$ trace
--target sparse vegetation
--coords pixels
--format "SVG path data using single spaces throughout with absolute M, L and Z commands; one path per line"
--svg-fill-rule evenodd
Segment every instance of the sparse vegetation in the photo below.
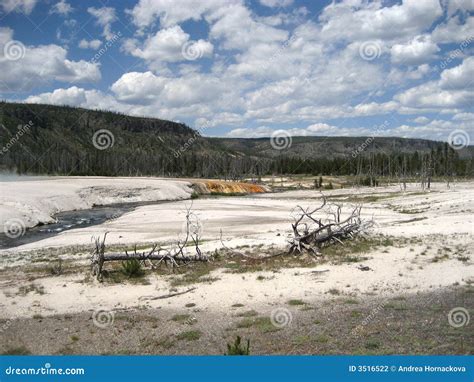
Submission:
M 375 340 L 371 339 L 371 340 L 366 341 L 365 346 L 366 349 L 370 350 L 374 350 L 379 348 L 380 346 L 379 342 Z
M 281 328 L 274 326 L 269 317 L 247 317 L 237 323 L 237 328 L 243 329 L 244 328 L 254 328 L 264 333 L 266 333 L 280 330 Z
M 442 261 L 450 259 L 448 254 L 444 254 L 442 255 L 437 255 L 433 257 L 430 261 L 430 262 L 435 263 L 441 262 Z
M 63 262 L 61 258 L 59 258 L 50 266 L 49 271 L 51 275 L 61 275 L 63 272 Z
M 29 349 L 24 346 L 19 346 L 17 347 L 9 348 L 2 354 L 5 355 L 27 355 L 31 354 L 31 351 Z
M 144 275 L 144 271 L 141 264 L 139 260 L 134 258 L 133 258 L 122 261 L 121 265 L 122 267 L 122 273 L 126 276 L 130 278 L 136 278 L 141 277 Z
M 315 337 L 315 341 L 321 343 L 327 343 L 329 341 L 329 337 L 325 336 L 327 335 L 320 334 Z
M 175 344 L 176 343 L 172 340 L 171 336 L 165 336 L 165 337 L 160 339 L 155 342 L 156 346 L 166 349 L 171 349 Z
M 349 299 L 345 299 L 343 302 L 346 304 L 350 304 L 351 305 L 355 304 L 359 304 L 359 301 L 355 299 L 351 298 L 347 298 Z
M 250 355 L 250 340 L 247 340 L 246 346 L 241 345 L 241 337 L 237 336 L 233 344 L 229 343 L 227 345 L 227 351 L 224 355 L 231 355 L 229 356 L 236 355 Z
M 253 317 L 259 315 L 257 314 L 259 313 L 254 310 L 250 310 L 248 311 L 247 311 L 237 314 L 238 317 Z
M 171 319 L 172 321 L 179 322 L 183 323 L 184 322 L 188 321 L 191 317 L 189 314 L 175 314 Z
M 44 288 L 43 286 L 32 283 L 32 284 L 21 286 L 18 289 L 18 294 L 24 296 L 31 292 L 41 295 L 45 294 Z
M 288 301 L 288 305 L 293 306 L 299 306 L 307 304 L 303 301 L 299 299 L 292 299 Z
M 457 353 L 471 352 L 472 334 L 464 328 L 457 330 L 456 335 L 462 335 L 462 349 L 446 321 L 446 302 L 457 300 L 438 296 L 444 289 L 457 292 L 471 282 L 467 276 L 473 263 L 469 253 L 470 237 L 462 231 L 459 235 L 435 237 L 423 223 L 423 235 L 415 230 L 414 225 L 394 228 L 394 237 L 371 234 L 331 246 L 322 246 L 320 256 L 283 256 L 287 252 L 279 246 L 286 240 L 288 232 L 280 227 L 267 236 L 275 236 L 274 247 L 251 245 L 230 249 L 220 249 L 212 261 L 195 264 L 188 263 L 174 269 L 149 267 L 149 263 L 127 264 L 118 261 L 108 268 L 104 277 L 109 280 L 131 280 L 126 283 L 151 282 L 153 286 L 144 288 L 127 285 L 130 292 L 140 291 L 131 305 L 128 296 L 125 303 L 119 298 L 107 300 L 116 312 L 114 328 L 108 331 L 116 337 L 118 344 L 107 337 L 106 333 L 91 325 L 90 314 L 50 317 L 52 310 L 43 317 L 39 314 L 10 323 L 19 336 L 2 346 L 2 351 L 9 351 L 6 346 L 17 346 L 23 342 L 35 353 L 47 349 L 53 352 L 78 353 L 86 349 L 90 340 L 95 349 L 100 348 L 95 337 L 100 337 L 114 354 L 122 352 L 154 354 L 161 353 L 222 353 L 227 342 L 227 355 L 242 355 L 250 351 L 248 338 L 252 338 L 252 353 L 272 353 L 283 354 L 287 351 L 302 354 L 377 353 L 437 353 L 439 343 L 443 342 L 442 352 Z M 68 254 L 64 269 L 59 261 L 59 272 L 47 269 L 51 263 L 46 253 L 37 257 L 36 271 L 26 267 L 17 293 L 28 296 L 24 299 L 15 295 L 17 286 L 13 284 L 5 289 L 6 305 L 18 311 L 31 302 L 31 313 L 47 306 L 58 289 L 65 292 L 77 292 L 77 286 L 85 288 L 87 295 L 97 297 L 103 302 L 104 286 L 112 291 L 112 297 L 125 286 L 98 285 L 91 280 L 89 285 L 76 284 L 71 289 L 72 274 Z M 70 330 L 64 334 L 62 344 L 55 346 L 49 338 L 44 348 L 28 341 L 18 328 L 23 326 L 30 334 L 39 328 L 53 329 L 62 320 Z M 401 216 L 387 209 L 383 201 L 374 207 L 383 222 L 374 232 L 390 232 L 392 217 L 397 217 L 396 225 L 415 221 L 422 217 Z M 280 328 L 264 315 L 277 308 L 290 308 L 292 324 Z M 461 276 L 436 279 L 436 274 L 445 271 L 448 259 L 454 271 L 461 270 Z M 408 197 L 401 203 L 408 212 L 414 204 L 419 210 L 426 208 L 407 198 L 411 195 L 395 192 L 397 198 Z M 354 192 L 353 198 L 361 202 L 379 202 L 389 196 L 361 196 Z M 469 307 L 474 287 L 465 291 L 462 304 Z M 336 177 L 325 176 L 325 182 L 340 187 Z M 153 322 L 143 318 L 149 311 L 158 318 Z M 452 208 L 446 223 L 453 222 L 452 214 L 458 213 Z M 433 293 L 426 297 L 422 290 L 429 287 Z M 404 293 L 399 297 L 385 299 L 392 293 Z M 223 278 L 213 286 L 203 284 L 219 280 L 216 275 Z M 351 335 L 355 329 L 360 330 L 358 339 Z M 149 277 L 140 278 L 145 266 Z M 341 192 L 326 192 L 341 198 Z M 46 292 L 42 285 L 47 288 L 48 296 L 35 296 Z M 100 294 L 92 295 L 98 287 L 102 288 Z M 65 272 L 65 277 L 50 277 Z M 286 195 L 277 196 L 279 204 Z M 250 244 L 254 237 L 248 237 L 245 242 Z M 84 271 L 85 267 L 81 265 L 74 269 Z M 200 322 L 191 327 L 197 316 Z M 311 191 L 315 199 L 320 192 Z M 256 198 L 249 199 L 243 203 L 252 203 Z M 200 206 L 210 201 L 202 200 Z M 207 333 L 209 327 L 216 331 Z M 209 247 L 215 250 L 213 241 Z M 345 201 L 352 197 L 342 196 Z
M 177 340 L 193 341 L 199 340 L 201 338 L 202 334 L 200 331 L 196 330 L 189 330 L 191 331 L 186 331 L 181 333 L 177 335 Z

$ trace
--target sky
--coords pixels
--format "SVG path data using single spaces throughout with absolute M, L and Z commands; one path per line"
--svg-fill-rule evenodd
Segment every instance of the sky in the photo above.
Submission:
M 85 108 L 115 110 L 131 115 L 155 117 L 182 122 L 208 136 L 247 137 L 265 137 L 282 130 L 293 136 L 390 136 L 413 137 L 446 141 L 457 139 L 473 142 L 474 132 L 474 0 L 338 1 L 274 0 L 149 0 L 100 1 L 44 0 L 0 0 L 0 98 L 8 101 L 79 106 Z

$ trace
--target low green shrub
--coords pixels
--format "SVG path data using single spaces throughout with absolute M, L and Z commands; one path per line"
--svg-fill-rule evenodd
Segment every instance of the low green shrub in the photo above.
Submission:
M 250 353 L 250 340 L 247 340 L 247 342 L 246 347 L 243 347 L 241 343 L 241 337 L 239 336 L 238 335 L 233 344 L 228 343 L 227 346 L 227 353 L 224 354 L 227 355 L 249 355 Z
M 128 277 L 130 278 L 139 277 L 143 276 L 144 274 L 140 261 L 134 258 L 133 258 L 122 261 L 122 273 Z

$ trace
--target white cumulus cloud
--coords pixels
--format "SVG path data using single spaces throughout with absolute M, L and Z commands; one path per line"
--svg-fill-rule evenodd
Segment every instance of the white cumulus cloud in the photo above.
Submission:
M 0 28 L 0 61 L 2 69 L 0 72 L 0 90 L 6 92 L 23 91 L 31 89 L 39 85 L 47 83 L 51 81 L 58 81 L 75 83 L 84 82 L 95 82 L 100 80 L 101 76 L 98 64 L 94 64 L 83 60 L 77 61 L 72 61 L 67 58 L 67 50 L 60 46 L 52 44 L 48 45 L 28 46 L 13 40 L 13 31 L 9 28 Z M 4 47 L 11 47 L 8 43 L 12 43 L 18 48 L 19 58 L 15 60 L 10 59 L 7 54 L 9 50 Z
M 159 30 L 155 35 L 148 37 L 141 46 L 136 40 L 129 40 L 124 43 L 124 50 L 134 56 L 139 57 L 145 60 L 154 68 L 158 67 L 163 63 L 184 61 L 190 58 L 195 59 L 212 56 L 213 50 L 213 45 L 209 42 L 201 39 L 196 41 L 191 40 L 189 35 L 179 26 L 176 26 Z M 192 56 L 187 56 L 188 53 Z
M 16 12 L 23 13 L 28 15 L 32 12 L 34 8 L 37 3 L 37 0 L 1 0 L 0 2 L 0 6 L 1 6 L 4 12 L 8 13 L 13 11 Z
M 391 47 L 391 61 L 396 64 L 415 65 L 430 61 L 435 58 L 440 49 L 436 44 L 431 41 L 431 36 L 426 34 L 417 36 L 407 43 L 403 44 L 396 44 Z
M 78 45 L 80 49 L 92 49 L 96 50 L 100 47 L 102 43 L 101 40 L 95 39 L 89 41 L 84 39 L 81 39 Z
M 103 36 L 108 40 L 112 39 L 114 35 L 112 31 L 111 26 L 117 19 L 116 13 L 114 8 L 110 7 L 102 7 L 100 8 L 90 7 L 86 10 L 96 18 L 96 23 L 103 27 Z
M 52 14 L 57 14 L 65 16 L 69 15 L 74 10 L 72 6 L 64 0 L 61 0 L 53 6 L 50 12 Z

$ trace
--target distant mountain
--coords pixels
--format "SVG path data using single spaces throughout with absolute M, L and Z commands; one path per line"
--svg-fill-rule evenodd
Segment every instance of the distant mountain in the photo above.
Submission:
M 290 146 L 283 136 L 281 141 L 273 141 L 269 138 L 250 139 L 238 138 L 216 138 L 202 137 L 194 130 L 184 124 L 153 118 L 133 117 L 114 112 L 50 105 L 13 103 L 1 102 L 0 107 L 0 170 L 37 174 L 94 175 L 148 175 L 214 177 L 221 176 L 236 178 L 247 175 L 262 175 L 270 173 L 320 173 L 351 174 L 367 167 L 373 172 L 376 161 L 377 172 L 393 174 L 403 161 L 408 172 L 415 172 L 431 160 L 423 157 L 429 155 L 436 159 L 435 171 L 447 171 L 456 160 L 453 172 L 460 173 L 471 173 L 474 151 L 473 146 L 454 152 L 445 143 L 421 139 L 354 137 L 292 137 Z M 283 146 L 282 150 L 275 149 L 275 145 Z M 385 158 L 389 162 L 386 170 Z
M 419 139 L 392 137 L 363 137 L 321 136 L 308 136 L 304 137 L 291 137 L 291 144 L 282 150 L 285 155 L 292 157 L 296 157 L 305 159 L 324 158 L 349 157 L 358 148 L 365 145 L 364 152 L 369 153 L 384 153 L 388 154 L 401 153 L 413 153 L 417 151 L 421 153 L 426 153 L 443 145 L 441 142 L 424 139 Z M 269 138 L 255 138 L 251 139 L 233 138 L 216 138 L 219 142 L 229 149 L 243 153 L 247 155 L 258 155 L 269 157 L 276 157 L 282 155 L 282 152 L 274 149 Z M 474 146 L 459 150 L 459 153 L 462 158 L 471 158 L 474 153 Z M 286 145 L 283 136 L 281 146 Z

